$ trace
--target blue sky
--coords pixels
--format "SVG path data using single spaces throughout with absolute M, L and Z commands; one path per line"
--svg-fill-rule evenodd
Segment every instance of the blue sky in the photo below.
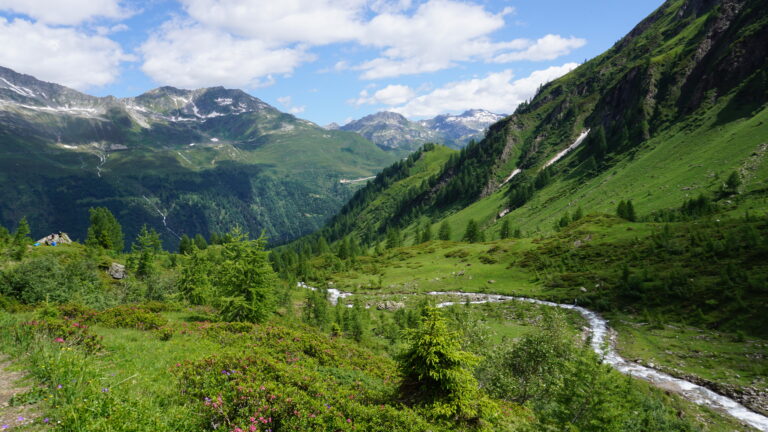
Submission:
M 241 88 L 280 109 L 321 124 L 345 122 L 381 110 L 394 110 L 414 119 L 478 108 L 508 114 L 522 101 L 530 98 L 540 84 L 563 74 L 607 49 L 661 4 L 661 0 L 588 0 L 579 2 L 560 0 L 227 0 L 0 0 L 0 65 L 97 95 L 134 96 L 161 85 L 194 88 L 222 85 L 229 88 Z

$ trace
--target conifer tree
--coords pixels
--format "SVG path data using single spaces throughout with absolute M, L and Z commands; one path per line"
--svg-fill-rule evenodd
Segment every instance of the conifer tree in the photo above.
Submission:
M 214 282 L 221 295 L 222 308 L 220 314 L 226 321 L 262 322 L 269 317 L 276 307 L 276 301 L 275 290 L 278 280 L 268 260 L 268 253 L 265 249 L 266 240 L 263 234 L 257 240 L 248 240 L 248 236 L 236 228 L 231 234 L 232 241 L 226 244 L 222 250 L 223 261 L 219 263 L 215 272 Z
M 387 237 L 386 244 L 386 248 L 390 249 L 400 247 L 402 246 L 402 236 L 400 230 L 396 228 L 389 228 L 387 232 L 386 239 Z
M 447 322 L 437 308 L 426 308 L 418 328 L 404 331 L 408 347 L 398 358 L 404 379 L 401 390 L 405 395 L 427 405 L 434 414 L 445 417 L 471 418 L 477 416 L 479 393 L 478 384 L 472 373 L 472 369 L 479 362 L 476 356 L 461 350 L 460 333 L 449 330 Z
M 741 180 L 737 171 L 733 171 L 729 176 L 723 186 L 723 194 L 730 195 L 738 193 L 738 189 L 741 184 Z
M 443 221 L 441 225 L 440 226 L 438 236 L 439 239 L 445 241 L 449 241 L 451 237 L 451 228 L 447 221 Z
M 179 254 L 191 254 L 195 248 L 195 244 L 193 240 L 187 234 L 183 234 L 180 240 L 179 247 Z
M 617 207 L 616 214 L 618 217 L 626 219 L 627 211 L 626 206 L 626 202 L 623 200 L 621 200 L 618 205 Z
M 509 219 L 507 218 L 503 220 L 503 221 L 500 228 L 500 239 L 505 239 L 509 238 L 510 234 L 510 232 Z
M 196 234 L 193 241 L 197 249 L 204 250 L 208 247 L 208 243 L 202 235 L 198 233 L 199 234 Z
M 638 219 L 637 218 L 633 204 L 631 200 L 627 200 L 626 205 L 626 219 L 629 221 L 634 222 Z
M 137 277 L 144 278 L 149 277 L 155 273 L 155 258 L 162 249 L 162 244 L 158 233 L 152 228 L 148 228 L 145 223 L 142 227 L 136 239 L 131 247 L 131 256 L 129 259 L 129 267 L 133 268 Z
M 577 221 L 583 218 L 583 211 L 581 207 L 578 207 L 574 212 L 572 216 L 572 221 Z
M 433 234 L 431 229 L 431 225 L 427 222 L 424 227 L 421 236 L 421 243 L 423 243 L 428 242 L 432 240 Z
M 15 260 L 21 260 L 26 252 L 27 251 L 27 247 L 31 240 L 29 236 L 31 230 L 27 221 L 26 217 L 22 217 L 17 226 L 13 239 L 13 244 L 12 255 Z
M 114 215 L 105 207 L 89 208 L 90 218 L 90 225 L 87 232 L 86 243 L 89 246 L 112 250 L 119 252 L 123 250 L 124 244 L 122 229 Z
M 464 235 L 463 236 L 463 240 L 468 242 L 473 243 L 481 241 L 481 235 L 479 227 L 477 223 L 474 219 L 470 219 L 467 224 Z

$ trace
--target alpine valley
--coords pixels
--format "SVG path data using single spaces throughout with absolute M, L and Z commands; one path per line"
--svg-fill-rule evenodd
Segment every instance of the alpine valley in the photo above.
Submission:
M 88 221 L 83 219 L 89 207 L 104 206 L 110 208 L 123 223 L 126 233 L 132 238 L 144 223 L 158 230 L 167 246 L 173 248 L 184 233 L 206 235 L 238 225 L 251 232 L 265 231 L 273 242 L 283 242 L 315 230 L 340 208 L 358 185 L 340 180 L 364 178 L 373 175 L 396 158 L 355 134 L 342 131 L 330 131 L 280 111 L 242 91 L 218 87 L 188 91 L 165 86 L 133 98 L 94 97 L 0 67 L 0 223 L 10 225 L 26 214 L 37 235 L 65 229 L 75 238 L 84 239 Z
M 609 49 L 545 85 L 507 117 L 480 110 L 415 122 L 393 112 L 381 112 L 344 125 L 324 128 L 279 111 L 242 91 L 213 88 L 191 91 L 163 87 L 131 99 L 95 98 L 4 69 L 0 70 L 1 222 L 0 231 L 0 350 L 14 366 L 0 370 L 1 393 L 0 423 L 20 430 L 105 431 L 410 431 L 731 432 L 768 431 L 768 9 L 765 0 L 667 0 Z M 69 230 L 84 243 L 56 235 L 34 242 L 29 228 L 36 230 Z

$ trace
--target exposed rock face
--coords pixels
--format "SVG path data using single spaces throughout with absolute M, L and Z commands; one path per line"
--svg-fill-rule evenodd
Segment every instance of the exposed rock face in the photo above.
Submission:
M 117 279 L 123 279 L 125 276 L 125 266 L 118 263 L 113 262 L 110 266 L 108 270 L 108 273 L 112 278 Z
M 415 149 L 427 142 L 434 142 L 457 148 L 464 147 L 471 139 L 480 140 L 488 127 L 502 119 L 504 115 L 492 113 L 484 110 L 470 110 L 458 115 L 441 115 L 429 120 L 411 121 L 400 114 L 392 112 L 381 112 L 364 117 L 340 127 L 341 130 L 356 132 L 384 149 L 392 149 L 396 148 Z

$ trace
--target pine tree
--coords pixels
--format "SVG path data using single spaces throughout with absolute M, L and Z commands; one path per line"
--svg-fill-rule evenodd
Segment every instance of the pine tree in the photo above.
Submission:
M 13 241 L 14 245 L 19 246 L 26 246 L 30 241 L 29 235 L 31 231 L 26 217 L 22 217 L 19 222 L 15 231 Z
M 742 182 L 738 173 L 739 172 L 733 171 L 729 176 L 723 186 L 722 191 L 724 195 L 730 195 L 737 194 Z
M 199 234 L 196 234 L 193 241 L 197 249 L 204 250 L 208 247 L 208 243 L 202 235 L 198 233 Z
M 626 217 L 625 218 L 629 221 L 634 222 L 638 219 L 637 218 L 633 204 L 631 200 L 627 200 L 625 209 L 626 213 Z
M 463 240 L 468 242 L 473 243 L 481 241 L 481 234 L 478 225 L 474 219 L 470 219 L 467 224 L 463 238 Z
M 232 232 L 232 241 L 224 246 L 222 250 L 223 261 L 219 263 L 215 272 L 214 284 L 220 289 L 222 306 L 220 314 L 227 321 L 262 322 L 268 318 L 276 307 L 276 301 L 275 290 L 278 283 L 278 279 L 269 262 L 268 253 L 265 249 L 266 240 L 263 234 L 257 240 L 248 240 L 248 236 L 237 229 Z
M 217 245 L 222 244 L 221 237 L 221 235 L 217 232 L 212 232 L 210 236 L 210 244 L 213 245 Z
M 443 221 L 441 225 L 440 226 L 438 236 L 439 239 L 445 241 L 449 241 L 451 237 L 451 228 L 447 221 Z
M 137 277 L 142 278 L 147 278 L 155 273 L 155 258 L 162 249 L 162 245 L 159 234 L 152 228 L 148 228 L 145 223 L 142 227 L 136 239 L 131 247 L 131 256 L 129 259 L 129 265 L 135 272 Z
M 572 221 L 577 221 L 583 218 L 583 211 L 581 207 L 578 207 L 572 216 Z
M 447 321 L 436 308 L 427 308 L 418 328 L 404 331 L 404 335 L 409 347 L 398 358 L 404 378 L 401 390 L 404 395 L 428 405 L 434 415 L 448 418 L 453 417 L 464 419 L 475 417 L 478 413 L 479 390 L 477 382 L 472 373 L 472 369 L 478 362 L 478 358 L 472 354 L 461 350 L 461 341 L 459 333 L 449 330 Z
M 329 252 L 330 250 L 327 240 L 324 236 L 320 235 L 318 238 L 316 245 L 315 250 L 318 255 L 321 255 Z
M 431 225 L 432 224 L 426 223 L 423 229 L 421 236 L 421 243 L 423 243 L 428 242 L 432 240 L 433 234 L 431 229 Z
M 90 218 L 90 225 L 87 232 L 86 243 L 89 246 L 112 250 L 119 252 L 123 250 L 124 244 L 122 229 L 114 215 L 105 207 L 89 208 Z
M 339 241 L 337 253 L 337 257 L 342 260 L 347 260 L 350 256 L 348 237 Z
M 179 253 L 187 255 L 192 253 L 195 248 L 195 244 L 193 240 L 187 234 L 183 234 L 180 240 L 179 247 Z
M 330 321 L 330 317 L 329 304 L 327 300 L 327 291 L 320 289 L 316 289 L 308 293 L 306 302 L 304 307 L 303 316 L 304 321 L 319 328 L 324 328 Z
M 509 238 L 510 234 L 510 232 L 509 219 L 504 219 L 501 225 L 500 230 L 500 239 L 505 239 Z
M 31 230 L 27 221 L 26 217 L 22 217 L 17 226 L 13 239 L 12 257 L 16 260 L 21 260 L 26 252 L 27 251 L 27 247 L 31 240 L 29 236 Z
M 10 242 L 12 238 L 10 233 L 7 228 L 3 227 L 5 226 L 0 226 L 0 247 L 4 246 Z
M 400 247 L 402 246 L 402 236 L 400 230 L 396 228 L 390 228 L 387 232 L 386 239 L 387 237 L 386 244 L 386 248 L 390 249 Z
M 616 214 L 619 218 L 627 219 L 627 206 L 626 202 L 624 200 L 620 201 L 617 207 Z

